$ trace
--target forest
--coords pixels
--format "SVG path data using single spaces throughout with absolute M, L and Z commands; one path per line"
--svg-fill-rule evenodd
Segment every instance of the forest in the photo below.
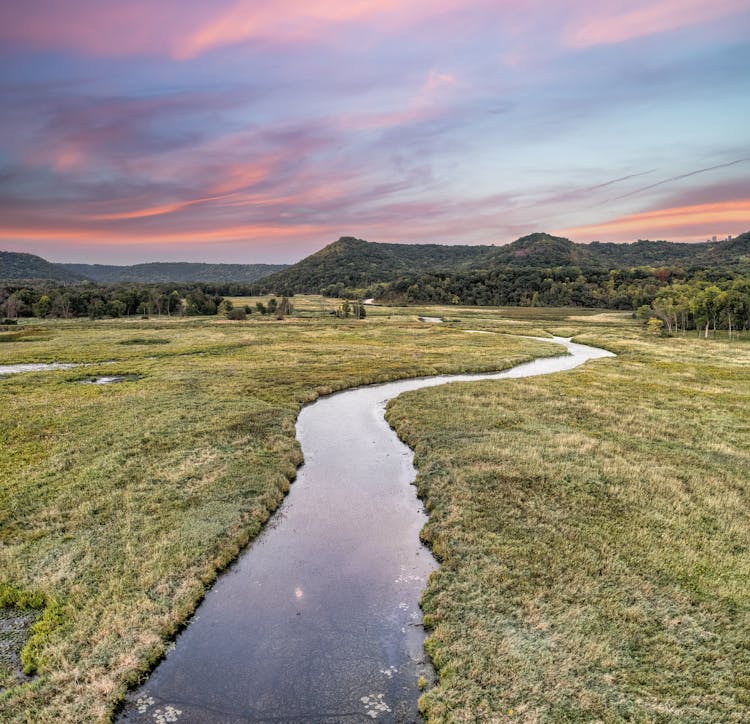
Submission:
M 15 319 L 19 317 L 60 318 L 88 317 L 92 319 L 113 318 L 137 315 L 148 316 L 152 314 L 171 316 L 194 315 L 213 315 L 231 308 L 225 300 L 220 290 L 239 287 L 235 285 L 186 284 L 182 285 L 97 285 L 88 283 L 80 285 L 61 285 L 50 282 L 8 283 L 0 285 L 0 317 Z

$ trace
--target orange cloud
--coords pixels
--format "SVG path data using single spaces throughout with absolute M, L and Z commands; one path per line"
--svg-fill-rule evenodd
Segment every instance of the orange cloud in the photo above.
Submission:
M 563 43 L 570 47 L 582 48 L 604 44 L 612 44 L 708 22 L 739 12 L 748 10 L 747 0 L 661 0 L 617 13 L 610 10 L 606 4 L 602 5 L 599 15 L 577 22 L 566 29 L 563 34 Z
M 83 218 L 94 221 L 109 221 L 144 218 L 163 215 L 176 212 L 192 206 L 204 203 L 221 198 L 220 196 L 209 197 L 196 199 L 153 207 L 132 210 L 128 211 L 89 215 Z
M 312 225 L 239 225 L 205 230 L 156 232 L 148 231 L 141 236 L 134 235 L 131 231 L 124 231 L 83 228 L 19 227 L 0 227 L 0 242 L 7 240 L 13 242 L 20 240 L 35 241 L 56 241 L 77 242 L 81 245 L 93 245 L 102 246 L 122 244 L 133 245 L 144 245 L 162 243 L 181 245 L 220 242 L 278 239 L 286 237 L 291 238 L 331 231 L 328 227 Z
M 669 208 L 629 215 L 597 224 L 569 228 L 555 232 L 563 235 L 590 240 L 599 238 L 608 239 L 622 239 L 645 238 L 668 231 L 670 238 L 702 237 L 720 233 L 728 233 L 725 228 L 750 228 L 750 198 L 738 200 Z

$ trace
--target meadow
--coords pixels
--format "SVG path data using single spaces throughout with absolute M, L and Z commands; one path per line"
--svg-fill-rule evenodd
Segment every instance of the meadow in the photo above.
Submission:
M 0 333 L 0 364 L 36 362 L 80 362 L 86 367 L 0 377 L 0 605 L 40 613 L 22 653 L 24 666 L 34 677 L 18 683 L 12 665 L 0 663 L 0 721 L 106 721 L 112 717 L 126 690 L 154 665 L 216 576 L 256 534 L 283 497 L 301 460 L 293 425 L 301 405 L 333 390 L 392 379 L 436 373 L 500 369 L 537 356 L 559 353 L 555 346 L 507 336 L 466 335 L 455 325 L 428 325 L 417 321 L 414 310 L 373 310 L 366 320 L 340 320 L 327 313 L 336 303 L 314 298 L 295 298 L 298 315 L 281 319 L 253 314 L 240 323 L 216 318 L 27 321 Z M 80 384 L 99 375 L 127 375 L 127 381 L 109 385 Z M 540 331 L 533 324 L 508 322 L 508 330 Z
M 22 657 L 33 678 L 18 684 L 12 665 L 0 663 L 0 721 L 108 721 L 127 690 L 155 664 L 217 575 L 258 532 L 287 490 L 301 460 L 293 425 L 301 405 L 331 391 L 366 383 L 443 372 L 498 370 L 533 357 L 560 353 L 557 347 L 512 335 L 556 333 L 612 350 L 619 356 L 550 377 L 451 385 L 407 393 L 389 405 L 389 421 L 416 452 L 418 488 L 431 514 L 422 536 L 442 562 L 423 599 L 429 653 L 439 673 L 439 685 L 425 692 L 420 705 L 429 721 L 745 721 L 750 715 L 750 533 L 748 506 L 750 455 L 750 343 L 737 341 L 653 337 L 626 314 L 587 310 L 368 307 L 366 320 L 341 320 L 331 315 L 339 301 L 297 296 L 295 315 L 282 320 L 254 313 L 240 323 L 215 318 L 29 321 L 0 335 L 0 363 L 85 362 L 87 367 L 0 377 L 0 612 L 40 611 Z M 95 375 L 129 375 L 128 381 L 104 386 L 78 384 Z M 444 317 L 442 326 L 420 323 L 421 315 Z M 484 329 L 500 335 L 468 335 L 461 329 Z
M 750 720 L 750 342 L 653 337 L 619 313 L 582 314 L 546 310 L 545 329 L 616 352 L 618 356 L 549 377 L 452 385 L 406 393 L 389 404 L 388 420 L 416 452 L 417 484 L 431 517 L 422 535 L 441 562 L 423 598 L 428 651 L 439 673 L 439 685 L 424 694 L 419 705 L 430 722 L 570 721 L 739 722 Z

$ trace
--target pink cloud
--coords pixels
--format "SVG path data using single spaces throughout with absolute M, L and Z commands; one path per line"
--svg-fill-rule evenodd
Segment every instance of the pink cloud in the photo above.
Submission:
M 188 59 L 217 48 L 254 40 L 282 42 L 317 39 L 328 29 L 354 23 L 367 24 L 369 31 L 399 28 L 442 13 L 451 9 L 472 6 L 472 0 L 431 0 L 413 0 L 407 4 L 399 0 L 309 0 L 303 4 L 295 0 L 277 0 L 273 3 L 260 3 L 255 0 L 237 0 L 232 6 L 179 40 L 173 52 L 178 59 Z
M 42 0 L 31 5 L 27 3 L 3 3 L 0 7 L 0 39 L 9 44 L 18 44 L 38 49 L 57 49 L 72 50 L 92 55 L 113 57 L 137 55 L 162 55 L 175 39 L 188 34 L 198 24 L 206 22 L 211 13 L 211 3 L 185 3 L 178 0 L 161 0 L 157 3 L 140 0 L 129 0 L 125 2 L 107 2 L 103 0 L 67 0 L 63 3 L 52 0 Z
M 33 6 L 7 3 L 0 6 L 0 40 L 10 44 L 42 49 L 65 49 L 96 56 L 117 57 L 139 55 L 170 56 L 179 60 L 187 60 L 213 50 L 250 41 L 287 43 L 304 40 L 318 40 L 330 29 L 353 23 L 366 23 L 369 30 L 391 30 L 437 15 L 447 10 L 467 6 L 459 0 L 417 0 L 408 4 L 397 0 L 309 0 L 303 4 L 295 0 L 278 0 L 274 3 L 255 0 L 204 0 L 200 2 L 186 2 L 179 0 L 108 2 L 101 0 L 68 0 L 64 3 L 48 0 L 41 0 Z
M 564 29 L 562 37 L 563 44 L 569 47 L 583 48 L 603 44 L 613 44 L 709 22 L 740 12 L 747 11 L 748 7 L 746 0 L 660 0 L 656 2 L 640 3 L 634 8 L 632 3 L 624 3 L 622 8 L 613 9 L 610 4 L 597 4 L 591 13 L 584 11 L 581 17 L 576 18 Z

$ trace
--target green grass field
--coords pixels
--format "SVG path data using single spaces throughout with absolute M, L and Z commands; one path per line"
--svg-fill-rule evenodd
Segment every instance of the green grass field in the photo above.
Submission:
M 438 372 L 497 369 L 559 349 L 512 335 L 561 333 L 614 350 L 619 356 L 551 377 L 455 385 L 410 393 L 391 403 L 389 418 L 403 438 L 416 447 L 420 490 L 431 512 L 424 535 L 443 562 L 424 597 L 430 651 L 441 678 L 420 702 L 430 721 L 746 721 L 750 716 L 750 514 L 750 343 L 649 336 L 625 314 L 582 310 L 371 307 L 365 321 L 337 320 L 328 314 L 338 301 L 296 296 L 297 315 L 281 321 L 253 313 L 245 322 L 204 319 L 25 322 L 0 348 L 0 363 L 86 361 L 89 367 L 0 378 L 0 608 L 14 616 L 18 605 L 43 608 L 23 655 L 39 676 L 19 686 L 5 658 L 0 660 L 0 721 L 106 721 L 128 686 L 152 666 L 221 568 L 253 537 L 281 500 L 300 460 L 293 424 L 301 404 L 333 390 L 370 382 Z M 78 384 L 94 375 L 133 374 L 131 381 L 105 386 Z M 443 316 L 444 325 L 420 324 L 416 315 Z M 461 329 L 493 329 L 498 335 L 467 335 Z
M 326 314 L 326 301 L 312 298 L 309 304 L 321 306 L 282 321 L 254 314 L 244 323 L 211 318 L 193 319 L 25 321 L 0 348 L 0 364 L 31 362 L 86 362 L 90 367 L 0 377 L 0 608 L 6 604 L 46 606 L 24 651 L 25 663 L 39 672 L 35 679 L 16 686 L 12 668 L 0 661 L 0 721 L 106 721 L 127 688 L 155 662 L 217 574 L 257 532 L 283 496 L 300 460 L 293 424 L 301 404 L 333 390 L 377 381 L 439 372 L 498 369 L 535 356 L 559 353 L 553 346 L 506 336 L 468 336 L 453 325 L 423 325 L 410 310 L 371 316 L 362 321 L 337 320 Z M 130 381 L 104 386 L 78 384 L 83 379 L 101 375 L 135 375 Z
M 425 694 L 420 703 L 430 722 L 567 721 L 745 722 L 750 716 L 750 342 L 652 338 L 618 314 L 555 314 L 547 309 L 545 328 L 617 352 L 618 358 L 596 361 L 576 370 L 548 377 L 444 386 L 408 393 L 390 403 L 388 420 L 416 451 L 419 489 L 431 516 L 423 535 L 442 562 L 422 599 L 430 654 L 439 671 L 439 685 Z

